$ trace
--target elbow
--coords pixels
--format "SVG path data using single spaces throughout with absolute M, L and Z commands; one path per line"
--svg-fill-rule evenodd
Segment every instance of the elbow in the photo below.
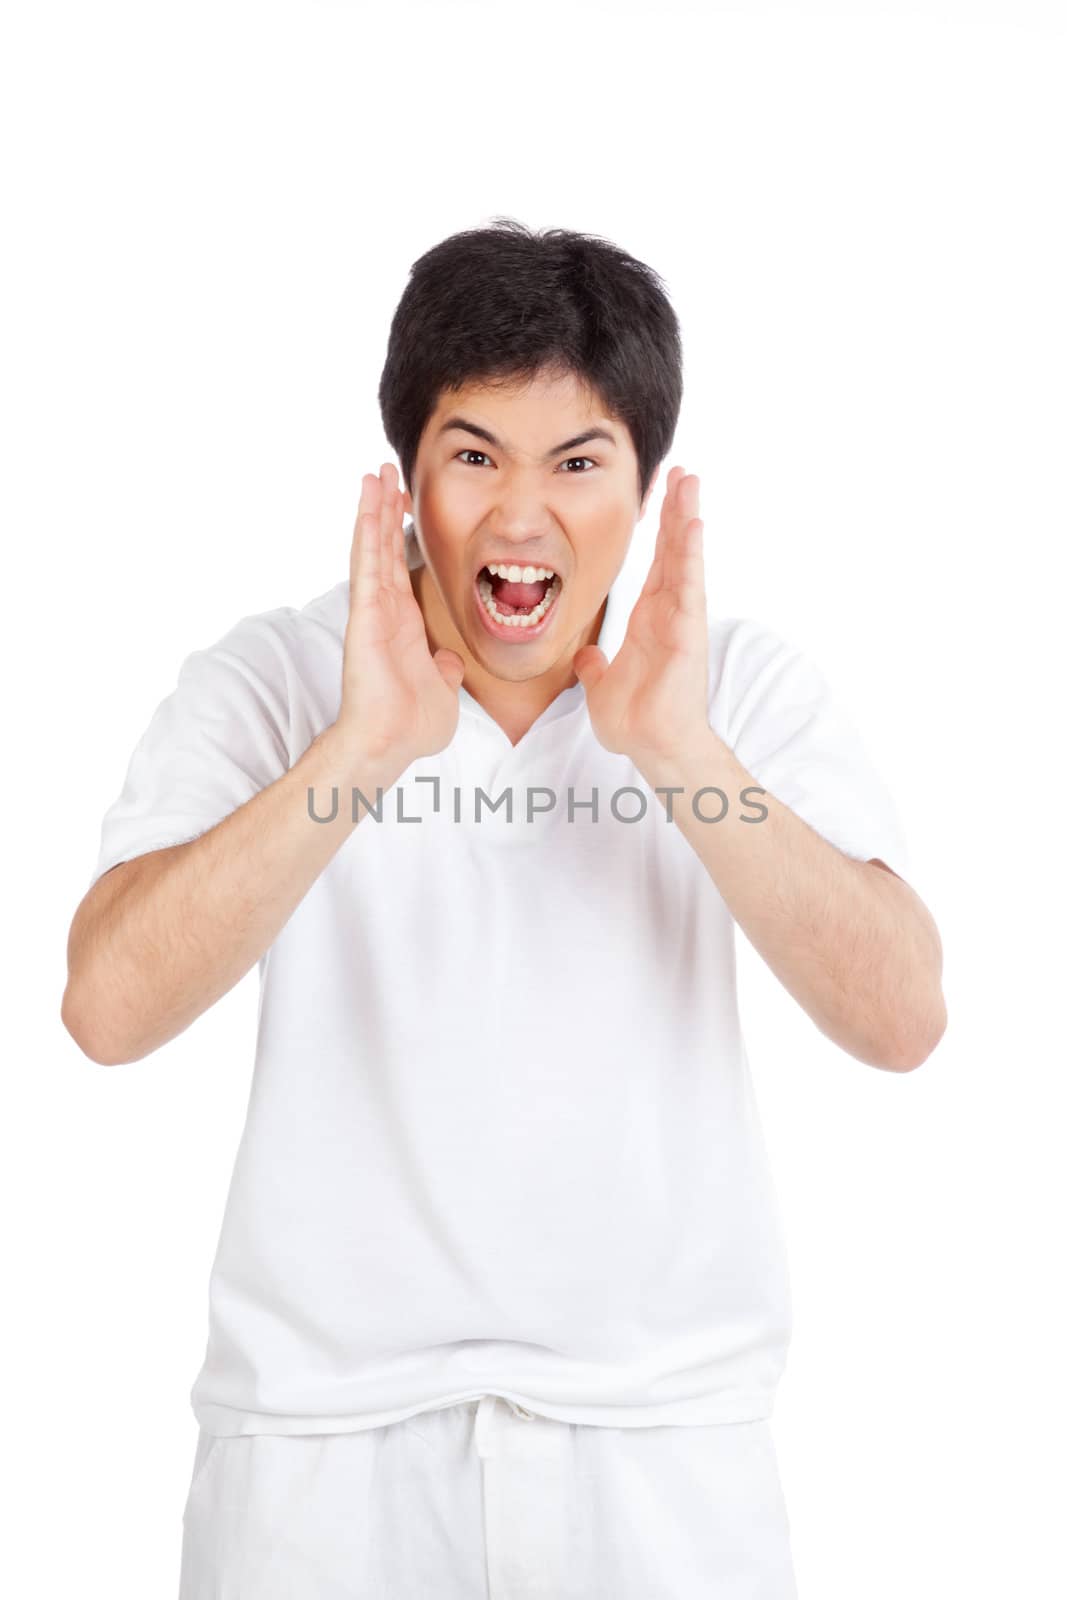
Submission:
M 91 1007 L 86 1006 L 80 990 L 74 984 L 72 980 L 68 980 L 62 999 L 61 1010 L 61 1020 L 71 1038 L 86 1057 L 95 1064 L 106 1066 L 123 1064 L 132 1058 L 126 1053 L 116 1048 L 116 1041 L 109 1039 L 99 1025 L 99 1018 L 94 1018 Z
M 894 1014 L 886 1023 L 884 1037 L 888 1040 L 881 1065 L 894 1072 L 911 1072 L 926 1062 L 939 1044 L 947 1028 L 947 1011 L 942 981 L 943 953 L 939 932 L 929 911 L 907 887 L 913 908 L 918 912 L 922 937 L 918 942 L 919 954 L 913 954 L 905 975 L 897 978 L 897 1002 L 893 1008 Z
M 889 1070 L 897 1072 L 912 1072 L 927 1061 L 943 1037 L 947 1027 L 947 1011 L 943 995 L 939 991 L 936 1004 L 913 1021 L 912 1025 L 903 1038 L 897 1037 L 885 1063 Z

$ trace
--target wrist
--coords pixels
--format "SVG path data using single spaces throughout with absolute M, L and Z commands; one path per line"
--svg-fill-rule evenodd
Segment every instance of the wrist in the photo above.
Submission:
M 308 753 L 313 759 L 318 784 L 342 787 L 347 790 L 355 786 L 371 797 L 378 786 L 385 790 L 391 788 L 408 764 L 394 751 L 375 749 L 355 731 L 336 721 L 322 730 L 311 743 Z
M 720 785 L 736 765 L 736 761 L 727 745 L 707 723 L 684 736 L 669 747 L 631 757 L 642 776 L 652 789 L 673 787 L 695 792 L 705 786 Z

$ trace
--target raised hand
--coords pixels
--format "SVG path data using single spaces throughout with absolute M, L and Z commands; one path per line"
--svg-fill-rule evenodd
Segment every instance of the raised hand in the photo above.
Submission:
M 422 614 L 413 591 L 404 551 L 402 496 L 396 466 L 386 462 L 378 474 L 364 474 L 350 558 L 349 612 L 344 642 L 341 708 L 337 722 L 347 745 L 372 761 L 384 761 L 401 772 L 416 758 L 438 752 L 452 741 L 458 721 L 458 691 L 465 665 L 459 653 L 442 647 L 431 655 Z
M 628 755 L 641 771 L 672 760 L 707 732 L 708 623 L 705 596 L 703 556 L 703 523 L 699 518 L 699 479 L 676 466 L 669 474 L 653 560 L 643 588 L 631 614 L 622 645 L 610 665 L 598 645 L 586 645 L 576 652 L 572 665 L 585 691 L 590 720 L 599 742 L 609 750 Z

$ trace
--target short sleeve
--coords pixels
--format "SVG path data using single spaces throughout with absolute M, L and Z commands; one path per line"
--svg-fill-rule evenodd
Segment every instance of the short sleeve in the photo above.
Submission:
M 902 878 L 907 875 L 911 860 L 902 821 L 889 788 L 857 726 L 834 696 L 829 684 L 809 654 L 767 628 L 745 618 L 712 625 L 712 661 L 719 669 L 717 680 L 710 685 L 709 722 L 759 784 L 844 853 L 860 861 L 880 859 Z
M 182 663 L 175 688 L 157 708 L 132 753 L 121 791 L 103 817 L 97 861 L 89 888 L 114 865 L 138 855 L 188 841 L 207 831 L 289 770 L 289 681 L 276 612 L 244 618 L 211 646 L 193 651 Z

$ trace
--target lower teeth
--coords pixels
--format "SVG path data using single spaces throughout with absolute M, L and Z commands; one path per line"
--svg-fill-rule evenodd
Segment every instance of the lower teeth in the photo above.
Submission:
M 551 581 L 543 599 L 528 612 L 505 615 L 498 610 L 494 601 L 491 584 L 482 578 L 478 582 L 478 591 L 488 612 L 496 621 L 505 625 L 519 627 L 528 627 L 541 620 L 557 596 L 561 587 L 559 579 L 554 577 Z

